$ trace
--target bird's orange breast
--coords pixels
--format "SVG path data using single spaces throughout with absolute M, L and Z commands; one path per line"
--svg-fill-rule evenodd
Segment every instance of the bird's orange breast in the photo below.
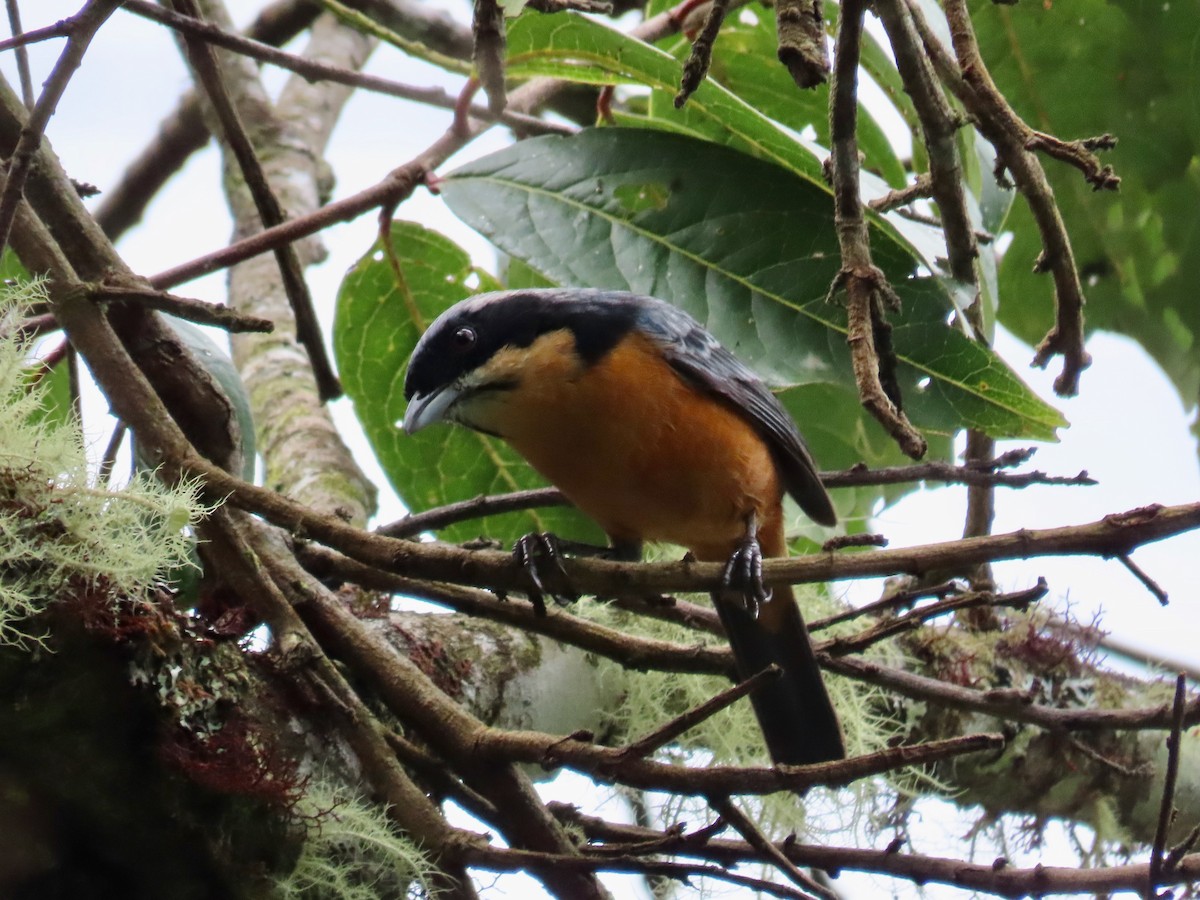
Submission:
M 739 412 L 688 384 L 667 363 L 649 338 L 634 332 L 594 365 L 585 366 L 573 351 L 573 337 L 566 330 L 542 337 L 512 360 L 519 367 L 517 388 L 505 392 L 488 415 L 488 427 L 500 434 L 543 475 L 616 539 L 667 541 L 689 548 L 701 559 L 724 559 L 743 536 L 750 511 L 770 531 L 778 531 L 782 490 L 768 447 Z

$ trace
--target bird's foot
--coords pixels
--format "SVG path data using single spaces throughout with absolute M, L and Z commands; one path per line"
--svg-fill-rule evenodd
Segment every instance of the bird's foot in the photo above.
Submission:
M 757 526 L 755 514 L 751 513 L 747 521 L 746 535 L 727 561 L 722 576 L 723 587 L 740 592 L 747 610 L 753 617 L 757 618 L 760 607 L 771 600 L 772 592 L 763 581 L 763 556 L 761 546 L 757 538 Z
M 533 532 L 523 536 L 515 543 L 512 553 L 514 561 L 528 572 L 535 589 L 529 593 L 529 598 L 538 615 L 546 615 L 545 595 L 549 594 L 557 605 L 565 606 L 579 599 L 579 594 L 571 590 L 567 593 L 554 593 L 546 591 L 541 578 L 541 569 L 547 562 L 551 564 L 565 583 L 569 578 L 562 562 L 565 550 L 564 543 L 554 534 L 547 532 Z

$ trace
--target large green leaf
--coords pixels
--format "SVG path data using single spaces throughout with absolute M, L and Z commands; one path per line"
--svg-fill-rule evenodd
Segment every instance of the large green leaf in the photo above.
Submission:
M 999 87 L 1031 126 L 1070 139 L 1112 131 L 1121 143 L 1104 157 L 1122 178 L 1120 193 L 1095 194 L 1077 171 L 1053 160 L 1045 161 L 1084 279 L 1089 329 L 1112 329 L 1137 339 L 1172 378 L 1186 404 L 1193 405 L 1200 394 L 1200 305 L 1194 301 L 1200 279 L 1200 110 L 1195 87 L 1200 81 L 1200 16 L 1195 3 L 1152 3 L 1145 0 L 1090 0 L 1005 7 L 981 0 L 971 5 L 981 51 Z M 1041 243 L 1025 205 L 1019 201 L 1008 223 L 1015 236 L 1001 266 L 1001 322 L 1024 339 L 1035 343 L 1053 323 L 1051 278 L 1031 271 Z
M 581 16 L 566 13 L 549 16 L 526 14 L 514 23 L 509 32 L 509 73 L 513 75 L 545 75 L 593 84 L 636 83 L 652 88 L 644 111 L 613 109 L 618 123 L 684 134 L 728 146 L 787 168 L 825 192 L 831 192 L 821 166 L 828 152 L 818 144 L 805 140 L 709 77 L 679 111 L 671 102 L 679 85 L 680 61 L 664 51 Z M 755 100 L 768 102 L 767 110 L 782 116 L 781 121 L 798 130 L 811 125 L 818 136 L 827 135 L 827 126 L 816 127 L 811 97 L 799 91 L 780 67 L 747 61 L 736 63 L 738 85 L 755 93 Z M 936 257 L 944 254 L 944 243 L 938 230 L 902 218 L 886 218 L 869 214 L 876 228 L 890 232 L 899 243 L 908 242 L 913 253 L 922 253 L 927 267 L 936 268 Z M 886 138 L 866 115 L 861 136 L 875 165 L 899 182 L 903 174 Z M 773 21 L 769 17 L 747 27 L 759 56 L 773 39 Z M 797 98 L 795 111 L 788 105 L 783 87 L 753 87 L 758 79 L 770 80 L 773 74 L 784 78 Z M 865 170 L 861 176 L 869 196 L 882 195 L 888 184 Z M 738 26 L 730 25 L 731 34 L 737 35 Z
M 552 15 L 525 14 L 511 24 L 508 34 L 508 73 L 513 77 L 542 75 L 595 84 L 635 83 L 673 93 L 678 89 L 680 62 L 665 52 L 575 13 L 561 13 Z M 707 79 L 686 104 L 689 131 L 703 129 L 707 138 L 771 160 L 815 181 L 822 180 L 820 157 L 740 97 L 715 82 Z
M 343 385 L 378 459 L 395 490 L 414 512 L 475 496 L 542 486 L 544 482 L 503 443 L 456 426 L 439 426 L 408 436 L 396 424 L 404 415 L 403 379 L 408 360 L 421 333 L 442 310 L 474 293 L 499 288 L 495 279 L 473 266 L 467 253 L 443 236 L 414 223 L 394 221 L 390 234 L 403 277 L 402 285 L 378 244 L 347 273 L 339 291 L 334 329 L 334 350 Z M 511 538 L 532 530 L 561 532 L 585 540 L 602 541 L 600 532 L 572 509 L 553 509 L 472 521 L 444 529 L 440 536 L 448 540 L 465 540 L 483 535 Z
M 777 57 L 778 37 L 774 12 L 770 9 L 746 7 L 727 17 L 714 48 L 712 63 L 708 76 L 765 115 L 798 134 L 809 132 L 822 147 L 829 147 L 829 83 L 810 89 L 799 89 Z M 858 140 L 865 168 L 876 170 L 893 189 L 906 185 L 906 173 L 893 148 L 891 141 L 866 107 L 860 105 Z M 654 117 L 670 120 L 680 115 L 673 102 L 673 92 L 656 92 L 651 110 Z M 685 36 L 677 35 L 661 45 L 681 63 L 690 52 L 691 43 Z
M 664 298 L 691 313 L 736 353 L 776 385 L 826 383 L 852 386 L 843 307 L 825 298 L 841 266 L 830 198 L 822 188 L 784 169 L 713 144 L 667 133 L 634 129 L 598 129 L 568 137 L 546 137 L 526 141 L 469 164 L 446 177 L 442 193 L 453 211 L 504 250 L 558 283 L 631 290 Z M 918 260 L 886 231 L 877 227 L 872 234 L 874 259 L 907 302 L 895 343 L 903 365 L 901 376 L 917 426 L 948 433 L 965 426 L 997 436 L 1051 439 L 1065 420 L 1024 385 L 996 355 L 941 323 L 951 306 L 945 290 L 934 282 L 913 278 Z

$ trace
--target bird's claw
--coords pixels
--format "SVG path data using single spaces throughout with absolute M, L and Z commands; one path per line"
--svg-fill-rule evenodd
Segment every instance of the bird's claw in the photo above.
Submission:
M 534 587 L 528 596 L 538 615 L 545 615 L 546 611 L 544 598 L 548 593 L 557 605 L 565 606 L 579 599 L 579 595 L 573 592 L 563 593 L 551 593 L 546 590 L 541 580 L 539 568 L 546 561 L 551 562 L 564 582 L 569 577 L 562 562 L 563 554 L 561 543 L 557 536 L 548 532 L 531 532 L 518 539 L 514 546 L 512 553 L 514 561 L 517 565 L 527 570 Z
M 737 548 L 726 563 L 722 576 L 723 586 L 741 593 L 746 609 L 753 617 L 757 618 L 760 607 L 772 599 L 772 591 L 763 582 L 763 557 L 761 547 L 756 537 L 750 534 Z

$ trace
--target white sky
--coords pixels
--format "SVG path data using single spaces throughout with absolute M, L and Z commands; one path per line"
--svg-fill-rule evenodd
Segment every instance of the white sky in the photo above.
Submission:
M 1046 374 L 1026 368 L 1032 351 L 1003 335 L 997 348 L 1042 396 L 1056 403 L 1072 424 L 1058 444 L 1041 446 L 1032 464 L 1050 473 L 1070 475 L 1086 468 L 1101 484 L 1092 488 L 1039 488 L 998 492 L 997 532 L 1086 522 L 1140 505 L 1190 502 L 1200 497 L 1200 477 L 1189 418 L 1168 382 L 1135 344 L 1120 337 L 1100 335 L 1088 344 L 1095 363 L 1083 376 L 1080 398 L 1054 399 L 1050 385 L 1058 365 Z M 104 188 L 114 184 L 126 164 L 151 138 L 161 118 L 190 83 L 164 30 L 119 11 L 98 37 L 47 130 L 71 176 Z M 1075 615 L 1086 621 L 1096 609 L 1104 609 L 1104 626 L 1127 641 L 1164 656 L 1200 663 L 1196 637 L 1196 579 L 1188 562 L 1200 556 L 1200 535 L 1194 534 L 1140 549 L 1133 558 L 1171 594 L 1171 604 L 1164 610 L 1118 562 L 1089 559 L 1048 559 L 999 565 L 996 572 L 1004 588 L 1024 588 L 1045 575 L 1054 597 L 1070 599 Z M 150 275 L 225 244 L 230 222 L 220 194 L 215 152 L 209 147 L 172 181 L 143 224 L 124 238 L 119 247 L 134 269 Z M 447 126 L 449 113 L 361 93 L 351 101 L 327 156 L 339 178 L 335 196 L 344 197 L 369 185 L 428 145 Z M 895 548 L 957 537 L 962 529 L 963 488 L 926 491 L 886 511 L 876 524 Z M 309 281 L 322 316 L 328 324 L 340 275 L 368 248 L 376 233 L 373 214 L 325 233 L 330 259 L 310 273 Z M 422 191 L 398 213 L 440 229 L 487 261 L 487 245 L 456 222 L 439 201 Z M 385 49 L 375 54 L 369 70 L 403 82 L 429 83 L 432 70 Z M 32 29 L 74 13 L 81 3 L 62 0 L 22 3 L 25 29 Z M 382 520 L 394 518 L 402 509 L 366 450 L 359 456 L 382 490 Z M 223 300 L 224 278 L 220 273 L 179 288 L 180 294 Z M 62 42 L 33 46 L 36 84 L 45 79 Z M 481 155 L 504 142 L 498 130 L 467 150 L 471 156 Z M 262 4 L 253 0 L 235 0 L 230 5 L 241 24 Z M 866 600 L 878 595 L 878 585 L 856 585 L 851 596 Z M 338 407 L 339 423 L 354 432 L 353 414 L 343 400 Z M 0 63 L 11 84 L 17 82 L 10 53 Z M 279 85 L 283 76 L 269 69 L 269 83 Z M 1104 195 L 1095 195 L 1098 216 L 1103 214 Z M 460 82 L 436 75 L 454 91 Z M 515 886 L 503 895 L 529 896 Z M 864 886 L 863 897 L 879 894 Z

